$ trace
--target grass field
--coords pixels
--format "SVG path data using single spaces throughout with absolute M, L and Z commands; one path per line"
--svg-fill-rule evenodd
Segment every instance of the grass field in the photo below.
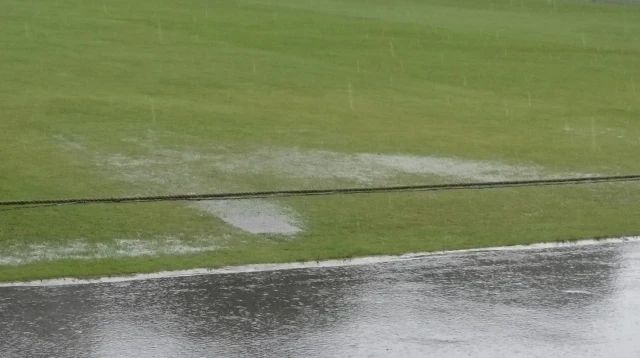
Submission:
M 0 3 L 0 200 L 35 199 L 423 183 L 640 173 L 640 6 L 617 3 L 549 0 L 245 0 L 230 1 L 175 0 L 5 0 Z M 69 206 L 0 211 L 0 281 L 69 276 L 86 276 L 250 263 L 323 259 L 640 234 L 638 183 L 557 187 L 279 199 L 233 203 L 161 203 Z

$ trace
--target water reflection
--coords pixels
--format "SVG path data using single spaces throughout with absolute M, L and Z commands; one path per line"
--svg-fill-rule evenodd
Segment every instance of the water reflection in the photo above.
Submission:
M 454 254 L 409 261 L 357 266 L 203 276 L 59 287 L 0 287 L 0 357 L 196 357 L 243 356 L 309 356 L 324 357 L 347 356 L 577 356 L 638 356 L 640 348 L 634 337 L 640 332 L 640 323 L 634 319 L 640 312 L 640 243 L 620 243 L 592 246 L 537 250 Z

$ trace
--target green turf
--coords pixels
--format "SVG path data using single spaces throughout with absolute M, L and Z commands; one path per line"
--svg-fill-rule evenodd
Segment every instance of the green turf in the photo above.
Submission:
M 444 156 L 541 166 L 550 171 L 613 174 L 640 173 L 640 7 L 609 2 L 526 0 L 257 0 L 220 1 L 126 0 L 8 0 L 0 2 L 0 188 L 0 200 L 167 193 L 180 188 L 124 180 L 97 159 L 118 156 L 152 158 L 159 151 L 211 153 L 214 147 L 241 154 L 262 147 L 318 149 L 340 153 L 378 153 Z M 119 238 L 157 239 L 167 236 L 190 238 L 210 235 L 230 238 L 223 250 L 201 254 L 89 261 L 71 260 L 0 267 L 0 280 L 119 273 L 258 262 L 275 262 L 488 246 L 639 233 L 637 184 L 607 184 L 573 187 L 287 199 L 282 202 L 302 214 L 305 231 L 293 238 L 247 234 L 180 203 L 74 206 L 0 212 L 0 252 L 20 243 L 108 242 Z M 341 181 L 293 178 L 276 174 L 234 175 L 187 165 L 198 186 L 184 188 L 186 192 L 224 182 L 227 188 L 264 189 L 346 185 Z M 430 182 L 435 178 L 412 176 L 406 182 Z

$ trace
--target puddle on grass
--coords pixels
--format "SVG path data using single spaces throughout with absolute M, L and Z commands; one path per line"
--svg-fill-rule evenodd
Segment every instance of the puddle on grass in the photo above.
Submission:
M 246 232 L 254 234 L 269 234 L 294 235 L 302 230 L 299 220 L 296 219 L 296 214 L 291 210 L 271 202 L 260 200 L 242 200 L 240 201 L 210 201 L 200 202 L 196 204 L 198 208 L 213 215 L 218 217 L 227 223 Z
M 305 150 L 297 148 L 265 148 L 259 151 L 218 157 L 209 164 L 225 172 L 235 174 L 259 174 L 279 175 L 293 178 L 345 180 L 361 185 L 374 184 L 388 184 L 400 175 L 418 175 L 455 180 L 484 181 L 496 181 L 526 179 L 535 179 L 574 176 L 584 176 L 588 174 L 572 173 L 550 173 L 541 167 L 517 165 L 487 161 L 481 161 L 446 157 L 364 153 L 347 154 L 318 150 Z
M 448 257 L 453 264 L 458 257 L 473 253 L 509 252 L 511 259 L 515 261 L 532 257 L 531 253 L 539 250 L 571 248 L 626 243 L 640 243 L 640 236 L 615 238 L 582 240 L 567 242 L 552 242 L 523 245 L 505 246 L 420 253 L 412 253 L 400 255 L 372 256 L 340 260 L 336 259 L 332 260 L 284 263 L 280 264 L 257 264 L 233 266 L 216 269 L 208 269 L 202 268 L 120 276 L 112 276 L 88 279 L 66 278 L 39 280 L 24 282 L 0 282 L 0 287 L 59 286 L 92 284 L 101 283 L 116 283 L 157 279 L 197 276 L 234 274 L 279 271 L 321 268 L 346 267 L 419 260 L 429 258 Z M 589 294 L 585 290 L 566 290 L 566 293 L 572 293 Z M 486 256 L 485 261 L 490 262 L 492 257 Z M 634 256 L 634 259 L 640 259 L 640 257 Z M 554 255 L 550 251 L 548 255 Z
M 97 166 L 108 169 L 115 179 L 153 188 L 153 194 L 166 192 L 195 193 L 257 189 L 253 188 L 238 188 L 234 183 L 222 182 L 222 177 L 240 177 L 250 175 L 263 175 L 276 178 L 307 180 L 322 180 L 325 187 L 339 182 L 343 185 L 374 185 L 397 184 L 393 181 L 404 175 L 415 175 L 451 181 L 495 181 L 525 179 L 554 178 L 565 176 L 587 176 L 587 174 L 567 173 L 552 173 L 540 167 L 446 157 L 364 153 L 349 154 L 310 149 L 269 147 L 243 153 L 231 152 L 225 148 L 215 147 L 209 152 L 181 151 L 158 148 L 144 140 L 125 139 L 128 145 L 136 145 L 150 154 L 144 155 L 107 154 L 93 153 L 90 158 Z M 192 208 L 215 216 L 232 226 L 250 233 L 261 234 L 294 235 L 304 230 L 302 217 L 292 209 L 275 201 L 243 200 L 231 202 L 210 201 L 191 204 Z M 59 136 L 55 138 L 64 150 L 77 152 L 84 147 L 79 141 Z
M 109 242 L 90 242 L 86 240 L 74 240 L 61 244 L 54 241 L 28 244 L 16 244 L 2 248 L 0 255 L 0 265 L 14 266 L 36 262 L 53 261 L 64 259 L 76 259 L 85 260 L 105 258 L 116 258 L 179 254 L 187 254 L 218 250 L 226 243 L 228 237 L 214 237 L 185 240 L 175 237 L 164 237 L 151 240 L 129 239 L 116 239 Z

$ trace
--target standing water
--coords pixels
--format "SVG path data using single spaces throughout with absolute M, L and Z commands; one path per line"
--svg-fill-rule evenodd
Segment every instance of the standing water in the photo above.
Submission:
M 341 266 L 265 271 L 59 286 L 0 286 L 0 357 L 17 357 L 327 357 L 636 357 L 640 355 L 640 320 L 640 242 L 619 242 L 585 246 L 455 253 L 355 266 Z

